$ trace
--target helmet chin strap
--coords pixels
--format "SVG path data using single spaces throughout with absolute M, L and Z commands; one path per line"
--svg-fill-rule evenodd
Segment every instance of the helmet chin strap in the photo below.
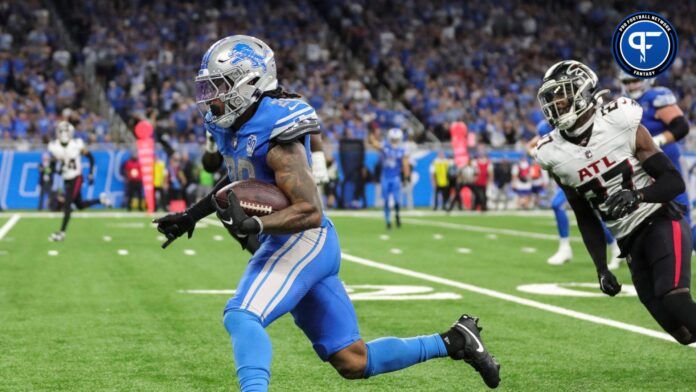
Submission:
M 585 123 L 579 126 L 574 129 L 568 129 L 564 130 L 568 136 L 573 137 L 577 137 L 583 134 L 593 123 L 595 114 L 593 113 L 591 117 L 589 117 Z

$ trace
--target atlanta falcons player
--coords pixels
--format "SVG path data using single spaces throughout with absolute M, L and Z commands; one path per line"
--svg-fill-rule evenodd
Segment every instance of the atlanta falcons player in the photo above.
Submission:
M 596 92 L 597 76 L 588 66 L 576 61 L 560 61 L 546 72 L 538 96 L 544 115 L 555 130 L 538 142 L 533 152 L 536 159 L 554 178 L 564 191 L 575 213 L 582 237 L 596 267 L 601 291 L 613 297 L 621 291 L 621 285 L 607 267 L 605 240 L 600 218 L 617 239 L 622 252 L 627 259 L 635 288 L 641 301 L 662 328 L 683 344 L 696 342 L 696 306 L 690 292 L 692 242 L 689 227 L 678 204 L 670 202 L 685 189 L 682 177 L 667 156 L 657 147 L 648 131 L 641 125 L 642 107 L 630 98 L 621 98 L 604 104 L 600 96 L 606 91 Z
M 60 121 L 56 127 L 57 139 L 50 142 L 47 149 L 51 155 L 52 165 L 60 164 L 59 171 L 64 181 L 65 199 L 63 208 L 64 214 L 60 230 L 49 237 L 49 241 L 64 241 L 65 233 L 71 214 L 73 204 L 80 210 L 100 203 L 106 206 L 110 206 L 110 202 L 106 194 L 102 193 L 99 199 L 82 200 L 81 189 L 83 182 L 81 156 L 86 156 L 90 163 L 88 179 L 89 184 L 93 184 L 95 164 L 92 154 L 85 148 L 83 140 L 79 138 L 74 138 L 74 126 L 66 121 Z

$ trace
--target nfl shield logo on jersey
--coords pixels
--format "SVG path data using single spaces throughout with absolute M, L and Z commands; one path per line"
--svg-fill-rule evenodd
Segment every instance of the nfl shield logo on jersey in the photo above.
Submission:
M 255 135 L 250 135 L 247 141 L 246 150 L 247 156 L 251 157 L 253 154 L 256 144 L 257 140 Z
M 587 159 L 591 159 L 593 155 L 591 151 L 590 150 L 586 150 L 585 152 L 585 156 Z

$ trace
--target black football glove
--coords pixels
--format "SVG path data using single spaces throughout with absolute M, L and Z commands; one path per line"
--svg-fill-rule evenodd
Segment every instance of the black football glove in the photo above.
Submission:
M 167 239 L 162 245 L 163 250 L 172 242 L 186 233 L 188 233 L 188 238 L 191 238 L 196 224 L 193 218 L 185 212 L 170 214 L 160 218 L 154 219 L 153 222 L 157 224 L 157 230 L 164 235 Z
M 253 234 L 245 235 L 244 234 L 238 235 L 228 230 L 228 231 L 232 236 L 241 246 L 243 250 L 248 250 L 252 255 L 260 248 L 261 244 L 259 240 L 258 235 Z
M 598 275 L 599 283 L 601 291 L 610 296 L 614 296 L 620 293 L 622 286 L 613 274 L 613 273 L 608 270 L 597 273 Z
M 619 219 L 631 212 L 636 208 L 642 200 L 642 194 L 638 191 L 624 189 L 613 194 L 606 200 L 605 204 L 608 208 L 608 216 L 614 219 Z
M 255 217 L 250 217 L 245 213 L 233 191 L 229 191 L 228 194 L 228 207 L 224 210 L 217 202 L 215 196 L 212 196 L 212 202 L 216 209 L 218 217 L 230 234 L 237 238 L 252 234 L 259 234 L 262 230 L 261 220 Z

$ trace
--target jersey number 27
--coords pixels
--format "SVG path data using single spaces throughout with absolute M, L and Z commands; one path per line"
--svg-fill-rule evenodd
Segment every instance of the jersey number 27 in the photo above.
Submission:
M 600 215 L 603 221 L 608 221 L 613 220 L 599 208 L 609 197 L 605 184 L 621 174 L 622 179 L 621 184 L 621 189 L 634 190 L 635 188 L 632 178 L 633 174 L 633 168 L 628 159 L 626 159 L 601 175 L 601 179 L 604 181 L 604 185 L 599 177 L 595 178 L 576 188 L 577 192 L 582 196 L 591 191 L 595 195 L 588 199 L 594 208 Z M 638 207 L 636 206 L 634 210 Z

